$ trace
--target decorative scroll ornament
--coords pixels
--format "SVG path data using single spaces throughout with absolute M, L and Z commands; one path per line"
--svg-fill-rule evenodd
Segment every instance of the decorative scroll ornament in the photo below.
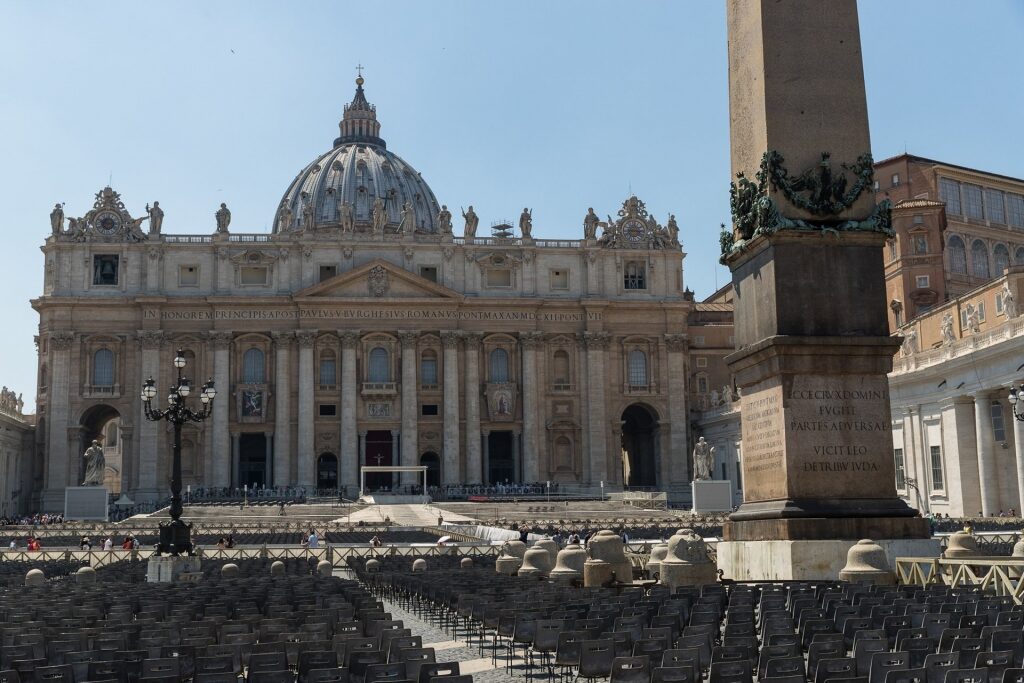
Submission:
M 69 230 L 57 232 L 57 237 L 63 241 L 84 242 L 140 242 L 149 239 L 140 227 L 142 222 L 148 219 L 149 215 L 134 219 L 127 210 L 118 193 L 108 186 L 96 193 L 93 208 L 82 218 L 68 217 Z
M 779 230 L 811 230 L 836 233 L 843 231 L 879 232 L 894 237 L 891 221 L 891 204 L 888 199 L 878 203 L 870 215 L 862 220 L 837 221 L 836 216 L 853 205 L 864 191 L 873 186 L 873 160 L 869 153 L 862 154 L 854 164 L 841 164 L 839 169 L 833 169 L 829 152 L 823 152 L 819 164 L 797 176 L 790 177 L 781 154 L 773 149 L 764 154 L 754 182 L 741 171 L 730 185 L 730 205 L 733 227 L 731 234 L 722 226 L 720 242 L 723 264 L 732 255 L 743 250 L 747 241 L 759 235 L 771 234 Z M 769 195 L 769 187 L 782 193 L 793 206 L 823 218 L 820 222 L 784 217 Z M 847 172 L 853 175 L 852 186 Z
M 384 267 L 378 265 L 370 269 L 368 273 L 368 285 L 369 293 L 375 297 L 381 297 L 385 296 L 389 288 L 389 279 L 387 271 Z
M 597 240 L 599 244 L 607 248 L 631 248 L 664 249 L 673 244 L 673 237 L 666 228 L 658 224 L 655 218 L 648 213 L 644 203 L 635 196 L 631 196 L 623 202 L 622 208 L 618 212 L 618 221 L 609 216 L 607 221 L 599 221 L 595 224 L 603 229 L 602 236 Z

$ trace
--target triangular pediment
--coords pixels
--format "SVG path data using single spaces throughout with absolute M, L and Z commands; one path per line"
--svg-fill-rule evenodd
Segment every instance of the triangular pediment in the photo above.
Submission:
M 463 299 L 462 294 L 405 270 L 383 259 L 375 259 L 370 262 L 294 293 L 296 299 L 306 298 L 325 299 L 339 298 L 348 299 L 358 298 L 363 299 Z

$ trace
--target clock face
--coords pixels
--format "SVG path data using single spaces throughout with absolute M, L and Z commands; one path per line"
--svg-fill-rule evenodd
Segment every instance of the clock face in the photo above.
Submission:
M 116 213 L 105 211 L 98 214 L 95 218 L 93 222 L 96 231 L 103 235 L 109 236 L 114 234 L 121 228 L 121 219 Z
M 646 227 L 641 221 L 629 221 L 624 224 L 622 229 L 625 237 L 631 242 L 635 243 L 641 241 L 644 237 L 646 233 Z

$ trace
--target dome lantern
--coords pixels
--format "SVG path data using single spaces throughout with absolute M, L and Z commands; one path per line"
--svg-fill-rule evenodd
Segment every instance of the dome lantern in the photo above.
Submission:
M 377 121 L 375 107 L 367 101 L 363 88 L 364 79 L 360 75 L 356 80 L 357 88 L 352 101 L 344 107 L 343 117 L 339 124 L 340 136 L 334 140 L 334 147 L 347 143 L 359 143 L 376 145 L 386 149 L 386 142 L 379 137 L 380 123 Z

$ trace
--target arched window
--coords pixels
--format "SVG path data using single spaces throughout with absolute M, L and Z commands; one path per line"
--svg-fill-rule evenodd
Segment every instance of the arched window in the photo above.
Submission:
M 981 240 L 976 240 L 972 243 L 971 252 L 971 262 L 972 274 L 976 277 L 989 278 L 990 274 L 987 248 Z
M 569 356 L 567 352 L 563 350 L 559 350 L 554 353 L 553 360 L 553 383 L 556 385 L 570 385 L 570 365 Z
M 1024 265 L 1024 246 L 1016 248 L 1014 255 L 1014 265 Z
M 648 385 L 647 374 L 647 358 L 645 353 L 640 350 L 634 350 L 629 352 L 628 359 L 628 371 L 629 385 L 635 387 L 645 387 Z
M 1010 260 L 1008 248 L 1003 244 L 997 244 L 993 251 L 993 260 L 995 268 L 995 277 L 1001 277 L 1010 264 Z
M 265 382 L 265 364 L 263 351 L 257 348 L 250 348 L 244 353 L 243 360 L 243 382 L 249 384 L 261 384 Z
M 420 370 L 420 383 L 425 386 L 438 384 L 438 370 L 437 355 L 435 351 L 429 349 L 424 351 L 421 357 Z
M 93 378 L 92 382 L 93 386 L 104 387 L 109 387 L 114 385 L 114 355 L 112 351 L 108 349 L 99 349 L 94 353 L 93 364 Z
M 502 383 L 509 382 L 509 363 L 508 354 L 505 349 L 497 348 L 490 353 L 490 371 L 489 375 L 491 383 Z
M 385 348 L 379 347 L 372 349 L 369 355 L 369 382 L 391 382 L 390 361 L 388 352 Z
M 320 361 L 319 381 L 320 385 L 335 385 L 337 380 L 337 374 L 336 359 L 334 351 L 330 349 L 321 350 Z
M 949 238 L 948 244 L 950 269 L 953 274 L 967 275 L 967 265 L 966 248 L 964 242 L 959 236 L 954 235 Z

